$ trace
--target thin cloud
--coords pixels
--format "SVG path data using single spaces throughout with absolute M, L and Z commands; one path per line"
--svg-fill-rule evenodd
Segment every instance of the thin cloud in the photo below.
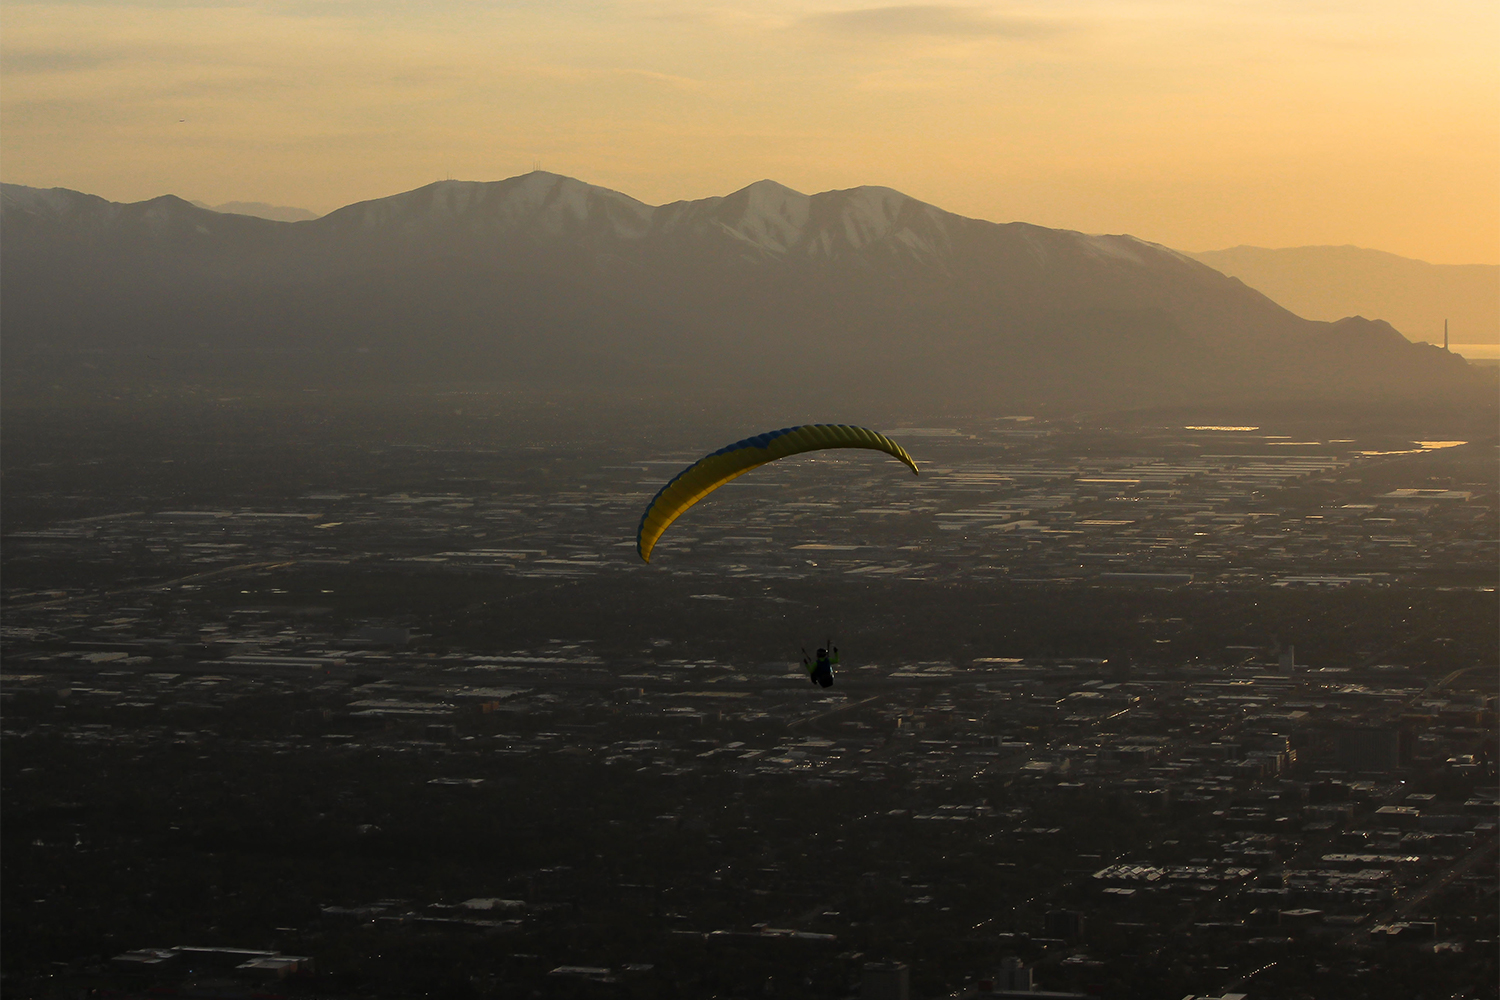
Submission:
M 803 23 L 822 31 L 851 35 L 981 37 L 1035 38 L 1056 35 L 1064 29 L 1055 23 L 1036 19 L 996 14 L 981 7 L 925 4 L 866 8 L 817 14 L 804 19 Z
M 639 79 L 648 82 L 660 84 L 682 90 L 697 90 L 705 87 L 704 81 L 684 76 L 646 70 L 626 69 L 614 71 L 622 77 Z
M 509 76 L 532 77 L 572 83 L 590 83 L 605 81 L 618 83 L 637 82 L 656 85 L 677 90 L 699 90 L 707 86 L 705 81 L 685 76 L 649 70 L 624 67 L 583 66 L 563 63 L 545 63 L 512 69 Z
M 110 62 L 120 61 L 124 55 L 117 51 L 35 50 L 0 52 L 0 71 L 15 74 L 57 73 L 91 69 Z

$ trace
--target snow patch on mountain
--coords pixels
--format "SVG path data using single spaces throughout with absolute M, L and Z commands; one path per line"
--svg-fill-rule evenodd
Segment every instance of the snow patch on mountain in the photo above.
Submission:
M 97 212 L 105 209 L 110 215 L 117 215 L 122 206 L 98 197 L 63 188 L 51 188 L 43 189 L 8 183 L 0 185 L 0 202 L 7 211 L 14 210 L 32 214 L 44 214 L 62 216 L 76 215 L 86 208 Z
M 649 229 L 652 208 L 625 195 L 544 171 L 537 171 L 501 182 L 442 181 L 399 195 L 348 206 L 318 220 L 341 229 L 369 232 L 392 227 L 411 232 L 439 230 L 455 226 L 495 237 L 522 233 L 538 238 L 560 238 L 587 229 L 601 229 L 621 239 L 639 239 Z
M 870 186 L 809 196 L 765 179 L 723 198 L 690 203 L 678 203 L 658 209 L 653 229 L 658 233 L 716 231 L 739 244 L 771 258 L 837 258 L 862 255 L 882 244 L 888 252 L 934 262 L 952 250 L 947 214 L 888 188 Z
M 623 194 L 550 173 L 536 171 L 519 178 L 519 182 L 504 193 L 495 213 L 496 218 L 505 220 L 509 227 L 524 229 L 537 236 L 560 237 L 586 229 L 601 229 L 621 239 L 638 239 L 650 229 L 651 208 Z
M 1113 235 L 1089 235 L 1079 234 L 1079 244 L 1088 252 L 1097 257 L 1127 260 L 1138 265 L 1146 263 L 1140 249 L 1145 245 L 1134 237 Z
M 769 180 L 762 180 L 719 201 L 715 207 L 718 227 L 733 237 L 775 254 L 784 254 L 800 241 L 808 221 L 812 199 L 806 195 Z

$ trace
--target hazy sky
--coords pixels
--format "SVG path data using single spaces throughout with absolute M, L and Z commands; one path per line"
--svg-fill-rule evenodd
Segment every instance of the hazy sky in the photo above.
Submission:
M 168 192 L 206 201 L 253 200 L 325 210 L 445 178 L 496 180 L 540 166 L 654 203 L 723 194 L 767 176 L 805 192 L 881 183 L 965 216 L 1138 236 L 1184 249 L 1352 243 L 1442 263 L 1500 263 L 1500 4 L 1488 0 L 1085 0 L 882 6 L 837 0 L 462 2 L 458 0 L 302 0 L 298 2 L 5 2 L 0 13 L 0 177 L 21 184 L 70 187 L 129 202 Z

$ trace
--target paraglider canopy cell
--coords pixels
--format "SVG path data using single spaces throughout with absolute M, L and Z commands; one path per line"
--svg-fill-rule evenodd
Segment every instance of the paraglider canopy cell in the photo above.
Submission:
M 806 424 L 764 433 L 733 443 L 710 454 L 689 466 L 662 487 L 645 509 L 638 529 L 637 548 L 642 560 L 649 562 L 653 547 L 669 526 L 686 510 L 725 483 L 764 464 L 804 452 L 836 448 L 860 448 L 881 451 L 901 461 L 917 474 L 917 465 L 903 447 L 885 436 L 867 428 L 842 424 Z

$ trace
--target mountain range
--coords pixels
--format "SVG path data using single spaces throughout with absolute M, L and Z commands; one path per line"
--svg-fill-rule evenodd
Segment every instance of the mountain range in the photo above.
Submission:
M 245 215 L 277 221 L 291 222 L 312 220 L 318 217 L 317 213 L 302 208 L 273 205 L 262 202 L 253 202 L 235 201 L 214 205 L 194 200 L 190 203 L 197 207 L 220 213 Z
M 1454 354 L 1409 342 L 1387 323 L 1354 317 L 1326 323 L 1299 317 L 1243 283 L 1179 252 L 1142 240 L 964 218 L 881 186 L 805 195 L 765 180 L 725 196 L 651 206 L 611 190 L 540 171 L 496 182 L 445 181 L 295 223 L 213 212 L 171 196 L 123 205 L 78 192 L 4 185 L 0 197 L 5 372 L 58 371 L 86 351 L 98 360 L 149 355 L 242 377 L 314 383 L 459 378 L 670 392 L 671 388 L 948 405 L 1117 407 L 1229 399 L 1442 399 L 1487 391 L 1483 379 Z
M 1449 325 L 1453 344 L 1500 344 L 1500 265 L 1437 265 L 1376 250 L 1352 246 L 1312 246 L 1276 249 L 1242 246 L 1222 250 L 1192 253 L 1193 257 L 1260 290 L 1298 314 L 1308 318 L 1330 320 L 1357 313 L 1385 319 L 1410 339 L 1442 345 L 1445 319 Z

